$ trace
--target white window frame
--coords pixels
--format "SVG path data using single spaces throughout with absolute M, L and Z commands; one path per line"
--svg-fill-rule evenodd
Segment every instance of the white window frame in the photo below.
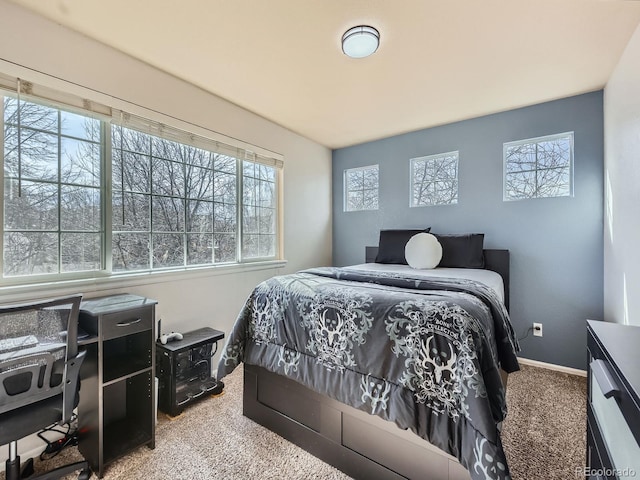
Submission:
M 560 133 L 503 143 L 503 201 L 516 201 L 545 198 L 553 198 L 574 197 L 574 131 Z M 569 137 L 569 192 L 565 195 L 537 195 L 522 197 L 513 197 L 508 195 L 507 190 L 507 181 L 508 169 L 507 150 L 511 147 L 530 144 L 536 145 L 542 142 L 546 142 Z M 534 172 L 537 180 L 537 172 L 552 169 L 550 168 L 537 168 L 538 161 L 536 152 L 536 168 L 528 171 Z
M 409 203 L 410 207 L 425 207 L 438 206 L 455 205 L 458 203 L 459 185 L 459 150 L 413 158 L 410 159 L 410 175 L 409 182 L 410 186 L 409 197 Z M 416 163 L 421 162 L 434 162 L 446 159 L 455 155 L 455 161 L 456 165 L 455 172 L 455 199 L 449 202 L 417 203 L 414 194 L 414 176 Z M 447 180 L 435 178 L 430 183 L 443 183 Z
M 379 210 L 379 191 L 380 185 L 379 168 L 379 164 L 374 164 L 365 166 L 345 169 L 343 173 L 343 208 L 344 212 L 371 211 Z M 362 172 L 375 169 L 377 173 L 377 183 L 376 187 L 367 189 L 363 186 L 363 190 L 350 190 L 348 186 L 348 177 L 349 173 Z M 348 199 L 349 193 L 355 191 L 362 191 L 364 196 L 364 191 L 372 191 L 375 190 L 377 199 L 375 208 L 365 208 L 359 209 L 350 207 Z
M 60 102 L 55 99 L 43 98 L 31 94 L 31 84 L 25 82 L 27 93 L 22 94 L 7 88 L 0 81 L 0 100 L 6 95 L 17 97 L 20 101 L 42 105 L 44 107 L 58 111 L 58 122 L 61 117 L 60 111 L 75 114 L 100 121 L 101 139 L 100 143 L 62 133 L 59 124 L 56 132 L 50 131 L 41 131 L 47 134 L 56 136 L 59 149 L 63 139 L 76 140 L 99 145 L 100 155 L 100 177 L 98 185 L 88 185 L 78 184 L 79 187 L 94 189 L 100 192 L 100 217 L 98 229 L 86 232 L 100 235 L 100 249 L 99 268 L 94 270 L 62 271 L 62 234 L 67 233 L 76 233 L 73 229 L 61 228 L 61 215 L 62 203 L 61 189 L 65 186 L 74 186 L 74 184 L 63 181 L 60 177 L 61 157 L 62 152 L 58 149 L 58 171 L 56 180 L 34 180 L 39 183 L 47 183 L 58 188 L 57 225 L 56 230 L 37 230 L 13 229 L 8 231 L 44 233 L 49 233 L 57 236 L 58 240 L 57 253 L 57 272 L 28 275 L 4 276 L 4 265 L 0 270 L 0 286 L 18 284 L 47 282 L 61 280 L 73 280 L 91 277 L 98 278 L 105 275 L 105 232 L 104 228 L 105 208 L 105 151 L 103 142 L 108 143 L 110 138 L 105 125 L 105 118 L 103 111 L 90 109 L 85 110 L 70 102 Z M 0 136 L 3 140 L 0 150 L 0 206 L 0 254 L 4 255 L 5 228 L 4 213 L 5 188 L 4 163 L 4 106 L 2 102 L 0 121 Z M 35 131 L 39 131 L 27 125 L 19 128 Z M 22 174 L 24 181 L 28 182 L 31 180 Z M 80 229 L 77 233 L 85 233 Z
M 6 277 L 0 270 L 0 287 L 7 291 L 36 291 L 40 288 L 51 289 L 54 285 L 60 289 L 71 286 L 102 284 L 121 284 L 128 276 L 130 284 L 142 284 L 149 275 L 153 275 L 156 281 L 171 281 L 161 279 L 167 276 L 174 277 L 207 275 L 267 268 L 278 268 L 284 266 L 282 234 L 283 227 L 282 206 L 284 162 L 281 155 L 225 136 L 198 126 L 100 94 L 96 95 L 113 101 L 116 107 L 131 108 L 135 115 L 70 93 L 0 74 L 0 96 L 5 92 L 10 95 L 16 95 L 21 86 L 25 99 L 63 110 L 99 119 L 103 122 L 103 130 L 108 131 L 102 147 L 102 158 L 100 187 L 102 198 L 101 242 L 103 246 L 101 269 L 81 272 L 55 273 L 40 275 L 27 275 Z M 228 263 L 213 263 L 200 265 L 118 272 L 112 272 L 111 246 L 112 218 L 111 151 L 110 122 L 118 123 L 126 117 L 149 127 L 148 133 L 155 136 L 158 132 L 167 133 L 168 140 L 176 140 L 171 136 L 178 133 L 182 142 L 201 148 L 201 142 L 231 151 L 238 159 L 237 182 L 239 189 L 236 196 L 238 215 L 237 238 L 238 242 L 237 261 Z M 240 246 L 241 237 L 242 181 L 242 160 L 274 166 L 275 174 L 274 211 L 276 215 L 274 233 L 275 256 L 243 258 Z M 3 217 L 0 223 L 0 250 L 4 251 L 4 145 L 0 152 L 0 173 L 3 179 L 0 183 L 0 213 Z M 70 85 L 61 85 L 73 91 L 86 90 Z M 0 128 L 4 119 L 0 118 Z M 138 116 L 140 112 L 145 116 Z

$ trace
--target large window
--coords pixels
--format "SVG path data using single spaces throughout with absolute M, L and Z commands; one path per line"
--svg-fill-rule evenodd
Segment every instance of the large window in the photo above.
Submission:
M 276 169 L 273 167 L 165 139 L 120 126 L 113 126 L 112 131 L 112 175 L 113 179 L 112 248 L 113 270 L 118 271 L 237 262 L 239 230 L 238 225 L 238 183 L 242 183 L 242 259 L 273 258 L 276 254 Z M 241 179 L 237 173 L 242 168 Z
M 378 210 L 379 169 L 377 165 L 348 169 L 344 171 L 344 211 L 373 210 Z
M 242 188 L 243 194 L 243 222 L 242 255 L 249 258 L 260 257 L 272 257 L 276 250 L 275 236 L 276 228 L 276 195 L 275 170 L 271 167 L 252 162 L 246 161 L 243 164 Z
M 97 270 L 102 267 L 101 180 L 101 145 L 103 137 L 101 121 L 34 102 L 20 101 L 14 96 L 3 96 L 4 190 L 3 273 L 5 277 Z
M 6 284 L 15 281 L 37 281 L 42 277 L 77 278 L 133 271 L 184 268 L 279 258 L 278 243 L 278 183 L 281 161 L 144 120 L 128 121 L 133 116 L 103 117 L 32 98 L 2 91 L 3 172 L 2 273 Z
M 457 204 L 458 196 L 458 151 L 440 154 L 414 158 L 410 162 L 411 188 L 411 207 Z
M 572 178 L 573 174 L 573 132 L 531 139 L 523 140 L 504 144 L 504 200 L 510 200 L 547 197 L 571 196 L 573 192 Z

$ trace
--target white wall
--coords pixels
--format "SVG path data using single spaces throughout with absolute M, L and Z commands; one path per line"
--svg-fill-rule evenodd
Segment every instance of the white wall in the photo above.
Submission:
M 331 265 L 331 151 L 320 145 L 187 83 L 25 10 L 4 0 L 0 0 L 0 73 L 8 74 L 143 115 L 157 112 L 283 155 L 285 164 L 283 198 L 284 222 L 284 256 L 287 266 L 245 270 L 233 272 L 189 275 L 183 273 L 167 276 L 150 276 L 143 284 L 139 280 L 120 285 L 83 284 L 79 287 L 51 285 L 51 291 L 21 291 L 17 293 L 12 289 L 0 288 L 0 302 L 81 291 L 87 297 L 128 291 L 158 300 L 157 317 L 163 319 L 163 330 L 187 331 L 207 325 L 228 333 L 242 305 L 255 285 L 271 276 L 314 266 Z M 19 453 L 32 452 L 42 442 L 30 439 L 19 444 Z M 220 74 L 225 74 L 224 65 L 220 65 Z
M 228 332 L 245 299 L 255 285 L 270 276 L 314 266 L 331 264 L 331 151 L 322 146 L 224 100 L 75 32 L 67 29 L 4 0 L 0 0 L 0 72 L 61 89 L 140 114 L 158 112 L 283 155 L 285 164 L 284 175 L 284 257 L 288 262 L 285 267 L 192 277 L 178 274 L 173 278 L 157 278 L 151 283 L 104 288 L 97 285 L 82 285 L 81 290 L 87 297 L 123 291 L 149 296 L 159 301 L 157 312 L 163 321 L 163 328 L 184 331 L 204 326 L 209 326 Z M 0 302 L 15 297 L 9 289 L 0 289 Z M 224 65 L 220 65 L 220 74 L 225 75 Z
M 620 323 L 640 325 L 640 27 L 637 28 L 605 88 L 604 103 L 605 147 L 605 227 L 604 250 L 604 300 L 605 320 Z

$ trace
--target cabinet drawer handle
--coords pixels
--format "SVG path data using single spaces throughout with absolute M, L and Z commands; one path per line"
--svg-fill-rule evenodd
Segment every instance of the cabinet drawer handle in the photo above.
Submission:
M 120 322 L 116 324 L 118 328 L 119 327 L 127 327 L 140 322 L 143 320 L 141 318 L 137 318 L 137 319 L 131 321 L 125 322 Z
M 609 398 L 620 392 L 620 390 L 608 369 L 606 364 L 603 360 L 597 359 L 599 360 L 594 360 L 590 363 L 590 367 L 599 386 L 605 398 Z

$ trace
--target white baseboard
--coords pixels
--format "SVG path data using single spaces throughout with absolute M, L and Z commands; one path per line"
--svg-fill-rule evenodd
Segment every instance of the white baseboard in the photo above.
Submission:
M 548 363 L 530 359 L 519 357 L 518 358 L 519 363 L 526 365 L 538 367 L 570 374 L 585 377 L 587 376 L 587 372 L 584 370 Z

